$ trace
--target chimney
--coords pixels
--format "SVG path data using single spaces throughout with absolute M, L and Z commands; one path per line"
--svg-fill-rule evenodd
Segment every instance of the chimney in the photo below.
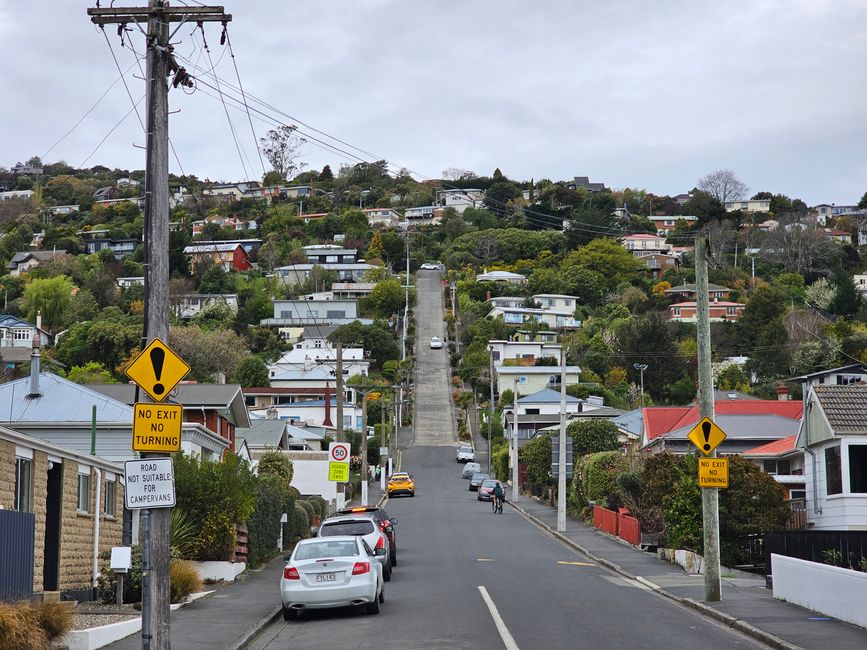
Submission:
M 776 388 L 777 397 L 778 401 L 788 401 L 790 397 L 789 398 L 789 394 L 788 387 L 784 385 L 781 385 Z
M 30 384 L 30 392 L 28 397 L 33 398 L 40 396 L 39 387 L 40 362 L 41 358 L 40 353 L 40 343 L 39 330 L 35 330 L 32 346 Z M 41 317 L 37 317 L 37 321 L 41 321 Z
M 42 328 L 42 320 L 41 311 L 40 309 L 37 313 L 36 322 L 36 326 L 37 330 L 41 330 Z M 37 331 L 37 335 L 38 337 L 38 333 Z

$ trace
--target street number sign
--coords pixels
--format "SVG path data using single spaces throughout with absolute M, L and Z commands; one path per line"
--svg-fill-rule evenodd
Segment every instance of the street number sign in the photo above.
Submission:
M 155 337 L 126 369 L 126 375 L 147 393 L 156 402 L 164 401 L 181 380 L 190 372 L 190 366 L 165 344 L 159 339 Z
M 183 406 L 175 404 L 135 403 L 134 408 L 132 447 L 134 451 L 145 452 L 176 452 L 180 450 L 183 415 Z
M 160 508 L 175 507 L 175 490 L 173 470 L 173 463 L 171 458 L 154 458 L 147 459 L 124 461 L 125 486 L 124 494 L 126 508 L 131 509 Z
M 329 462 L 328 480 L 338 482 L 349 482 L 349 462 Z
M 729 484 L 728 467 L 728 458 L 699 458 L 699 470 L 698 474 L 699 482 L 699 486 L 703 488 L 728 488 Z
M 333 463 L 348 463 L 350 455 L 350 444 L 345 442 L 331 442 L 329 445 L 329 461 Z
M 705 417 L 692 429 L 688 435 L 688 439 L 705 455 L 709 455 L 727 438 L 726 434 L 709 418 Z

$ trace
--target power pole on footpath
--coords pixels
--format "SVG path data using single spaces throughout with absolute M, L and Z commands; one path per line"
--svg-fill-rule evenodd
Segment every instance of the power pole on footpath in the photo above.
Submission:
M 698 236 L 695 241 L 695 263 L 697 310 L 697 324 L 699 399 L 700 418 L 714 419 L 714 389 L 711 362 L 711 345 L 707 253 L 707 238 Z M 719 524 L 718 488 L 701 488 L 702 502 L 705 574 L 704 572 L 705 601 L 714 602 L 721 600 Z M 712 451 L 709 457 L 716 457 L 716 451 Z
M 191 85 L 192 81 L 184 69 L 178 66 L 172 54 L 169 29 L 171 23 L 191 23 L 220 22 L 225 26 L 231 19 L 220 6 L 170 7 L 165 0 L 149 0 L 148 7 L 113 7 L 88 9 L 87 13 L 95 25 L 117 24 L 121 30 L 128 24 L 147 23 L 146 64 L 147 100 L 145 209 L 144 241 L 145 253 L 145 344 L 157 338 L 168 344 L 169 324 L 169 308 L 168 293 L 169 269 L 168 104 L 168 76 L 173 75 L 172 85 Z M 143 589 L 147 585 L 147 597 L 142 598 L 142 645 L 144 649 L 166 650 L 170 648 L 170 590 L 169 573 L 170 561 L 169 536 L 170 508 L 159 508 L 141 513 L 148 525 L 142 541 L 149 547 L 150 567 L 143 567 Z M 163 454 L 144 454 L 148 457 Z

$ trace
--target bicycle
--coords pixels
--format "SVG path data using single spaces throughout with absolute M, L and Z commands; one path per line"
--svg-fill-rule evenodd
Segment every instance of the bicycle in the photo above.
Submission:
M 503 500 L 496 496 L 492 496 L 492 512 L 496 514 L 502 514 L 503 510 Z

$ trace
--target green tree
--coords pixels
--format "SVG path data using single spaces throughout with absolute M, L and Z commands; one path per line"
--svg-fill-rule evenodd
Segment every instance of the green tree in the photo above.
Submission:
M 31 322 L 35 323 L 37 315 L 41 313 L 43 323 L 48 327 L 60 324 L 66 310 L 71 303 L 73 286 L 71 279 L 67 276 L 62 275 L 51 278 L 33 280 L 25 287 L 24 291 L 22 308 L 27 317 Z
M 736 364 L 732 364 L 727 366 L 719 372 L 716 381 L 717 388 L 721 390 L 730 390 L 747 391 L 749 388 L 749 378 L 740 366 Z
M 856 288 L 852 278 L 844 269 L 840 268 L 836 272 L 834 277 L 835 291 L 833 299 L 831 303 L 831 311 L 836 314 L 843 316 L 851 316 L 857 314 L 863 305 L 863 298 Z
M 99 362 L 91 361 L 82 366 L 73 366 L 66 377 L 71 381 L 80 384 L 113 384 L 118 383 L 111 373 L 103 366 Z
M 775 286 L 759 287 L 747 301 L 743 314 L 737 322 L 735 330 L 738 343 L 745 348 L 751 350 L 749 367 L 764 379 L 772 379 L 787 372 L 788 364 L 788 354 L 784 348 L 788 340 L 788 334 L 783 321 L 789 300 L 784 289 Z
M 588 454 L 607 451 L 615 451 L 619 449 L 618 428 L 609 420 L 593 418 L 589 418 L 571 422 L 567 428 L 567 433 L 573 438 L 573 455 L 575 459 Z
M 859 209 L 867 209 L 867 193 L 866 191 L 859 201 L 858 206 Z
M 383 318 L 387 318 L 400 311 L 403 306 L 404 296 L 404 292 L 398 280 L 393 278 L 380 281 L 376 284 L 368 296 L 363 299 L 363 307 L 375 316 Z
M 564 262 L 564 267 L 574 265 L 596 273 L 605 280 L 608 290 L 612 289 L 622 282 L 629 282 L 637 279 L 643 266 L 641 262 L 614 239 L 606 238 L 598 238 L 570 253 Z
M 683 374 L 685 367 L 671 333 L 669 324 L 662 320 L 658 312 L 653 311 L 638 319 L 627 322 L 617 330 L 617 346 L 620 353 L 627 359 L 638 359 L 647 358 L 649 362 L 644 374 L 645 390 L 657 401 L 664 396 L 666 386 L 678 380 Z M 630 363 L 626 368 L 631 382 L 638 384 L 640 380 L 640 371 Z
M 268 368 L 260 358 L 253 355 L 245 357 L 238 365 L 232 377 L 232 382 L 239 384 L 244 387 L 257 387 L 268 386 L 270 381 Z

